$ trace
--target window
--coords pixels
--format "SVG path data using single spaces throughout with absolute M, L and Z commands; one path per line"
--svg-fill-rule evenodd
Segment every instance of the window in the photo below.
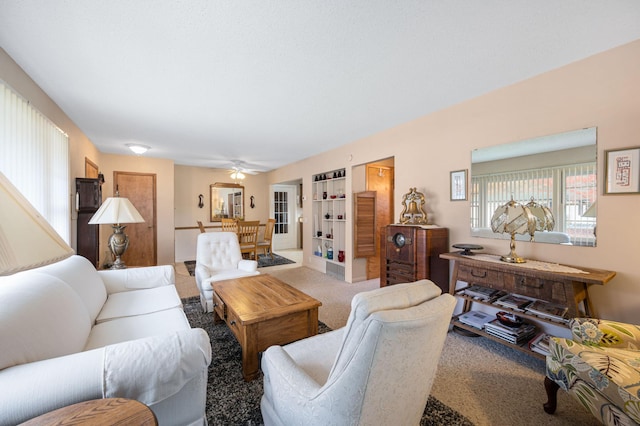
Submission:
M 274 231 L 277 234 L 287 234 L 288 232 L 289 216 L 288 193 L 285 191 L 274 191 L 274 213 L 276 221 Z
M 2 81 L 0 81 L 0 170 L 31 203 L 68 244 L 70 240 L 70 228 L 69 165 L 68 136 L 23 98 Z
M 473 176 L 471 184 L 471 227 L 476 228 L 490 227 L 490 220 L 497 207 L 506 203 L 513 197 L 514 200 L 525 204 L 532 198 L 537 202 L 550 208 L 554 216 L 556 224 L 553 230 L 568 233 L 573 245 L 595 245 L 595 237 L 594 233 L 595 217 L 587 217 L 583 216 L 596 199 L 597 195 L 596 162 L 583 164 L 522 171 Z

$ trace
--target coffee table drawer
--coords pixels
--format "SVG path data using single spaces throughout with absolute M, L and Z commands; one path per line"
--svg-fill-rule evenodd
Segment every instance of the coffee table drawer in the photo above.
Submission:
M 226 306 L 224 303 L 218 296 L 214 290 L 213 295 L 213 300 L 214 310 L 218 317 L 224 320 L 226 319 Z
M 227 316 L 225 320 L 229 328 L 234 334 L 239 342 L 243 341 L 242 337 L 243 337 L 245 330 L 241 325 L 241 323 L 238 317 L 233 310 L 227 308 Z

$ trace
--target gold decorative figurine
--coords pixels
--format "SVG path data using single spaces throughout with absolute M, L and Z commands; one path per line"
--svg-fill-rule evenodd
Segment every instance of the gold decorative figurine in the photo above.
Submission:
M 399 222 L 401 224 L 427 224 L 427 215 L 424 210 L 423 207 L 425 203 L 424 195 L 420 192 L 416 192 L 416 188 L 410 188 L 410 192 L 404 195 L 402 201 L 403 209 L 400 215 Z

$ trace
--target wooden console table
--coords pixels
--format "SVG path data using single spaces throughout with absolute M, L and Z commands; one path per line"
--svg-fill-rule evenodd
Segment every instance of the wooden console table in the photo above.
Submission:
M 523 264 L 514 264 L 500 261 L 500 256 L 481 253 L 468 256 L 457 253 L 444 253 L 439 256 L 453 263 L 453 270 L 449 286 L 449 293 L 464 299 L 463 313 L 469 311 L 473 303 L 485 304 L 504 311 L 512 312 L 521 317 L 538 322 L 562 325 L 558 322 L 477 300 L 466 295 L 456 293 L 456 285 L 458 281 L 466 282 L 469 286 L 475 284 L 506 292 L 559 304 L 568 307 L 566 318 L 591 316 L 594 312 L 588 293 L 588 286 L 593 285 L 603 285 L 611 280 L 616 274 L 612 271 L 602 270 L 543 262 L 531 260 Z M 538 355 L 527 348 L 511 344 L 502 339 L 496 338 L 480 330 L 457 321 L 455 316 L 452 323 L 456 326 L 534 355 Z

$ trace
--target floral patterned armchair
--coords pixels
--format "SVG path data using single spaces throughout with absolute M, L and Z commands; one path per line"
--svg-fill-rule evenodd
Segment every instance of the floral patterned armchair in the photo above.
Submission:
M 552 338 L 550 342 L 550 353 L 546 361 L 547 372 L 545 383 L 548 399 L 544 406 L 545 411 L 550 414 L 554 414 L 557 403 L 557 389 L 561 388 L 568 392 L 605 425 L 640 425 L 640 326 L 599 319 L 575 318 L 570 323 L 573 339 Z

